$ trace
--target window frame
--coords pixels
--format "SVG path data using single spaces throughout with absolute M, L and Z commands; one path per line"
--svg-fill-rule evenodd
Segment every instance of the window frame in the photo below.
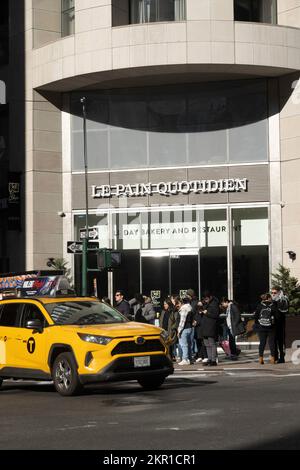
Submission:
M 25 302 L 27 303 L 23 304 L 23 308 L 19 319 L 20 327 L 22 328 L 26 328 L 26 324 L 24 324 L 24 320 L 26 312 L 26 309 L 29 307 L 33 307 L 38 310 L 43 319 L 43 320 L 42 324 L 43 328 L 47 328 L 49 325 L 47 320 L 45 316 L 39 307 L 34 303 L 30 302 Z M 29 321 L 31 320 L 26 320 Z
M 20 328 L 20 320 L 22 316 L 23 310 L 23 304 L 20 302 L 16 303 L 8 302 L 1 305 L 0 316 L 0 328 Z M 17 306 L 17 312 L 14 325 L 3 325 L 2 322 L 2 317 L 6 306 L 13 306 L 11 305 Z
M 74 35 L 75 31 L 75 4 L 74 0 L 72 0 L 74 7 L 64 8 L 64 0 L 61 0 L 61 35 L 63 38 L 66 37 L 73 35 Z M 74 14 L 74 19 L 71 23 L 69 20 L 68 24 L 69 28 L 67 33 L 63 26 L 65 17 L 71 13 L 73 12 Z M 72 24 L 74 23 L 72 33 L 71 30 L 70 25 Z

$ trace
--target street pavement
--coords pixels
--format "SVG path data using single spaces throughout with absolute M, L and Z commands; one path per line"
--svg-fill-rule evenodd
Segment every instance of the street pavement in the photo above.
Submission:
M 87 388 L 83 395 L 69 398 L 62 397 L 55 392 L 52 383 L 39 383 L 16 381 L 5 381 L 0 393 L 1 432 L 0 437 L 0 449 L 101 450 L 147 450 L 166 449 L 173 450 L 184 449 L 203 450 L 225 449 L 244 450 L 269 449 L 300 449 L 300 403 L 299 398 L 300 376 L 300 366 L 292 363 L 260 366 L 257 362 L 257 351 L 242 352 L 238 362 L 228 363 L 220 354 L 220 365 L 209 369 L 196 365 L 181 367 L 176 365 L 175 375 L 169 377 L 161 389 L 154 391 L 145 391 L 135 382 L 116 383 Z M 290 361 L 290 351 L 286 358 Z

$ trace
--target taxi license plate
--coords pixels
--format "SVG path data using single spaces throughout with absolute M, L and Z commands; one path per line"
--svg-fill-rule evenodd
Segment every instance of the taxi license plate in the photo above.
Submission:
M 149 367 L 150 365 L 150 356 L 147 356 L 143 357 L 134 357 L 134 367 Z

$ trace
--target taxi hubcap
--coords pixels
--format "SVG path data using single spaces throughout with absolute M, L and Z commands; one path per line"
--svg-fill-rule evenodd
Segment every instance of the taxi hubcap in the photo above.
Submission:
M 58 385 L 60 388 L 64 388 L 68 389 L 69 388 L 71 384 L 72 374 L 71 369 L 67 361 L 60 361 L 56 370 L 56 377 Z

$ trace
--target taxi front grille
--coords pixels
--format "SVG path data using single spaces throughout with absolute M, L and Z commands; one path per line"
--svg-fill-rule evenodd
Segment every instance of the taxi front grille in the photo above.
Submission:
M 123 341 L 117 344 L 111 353 L 112 356 L 116 355 L 125 354 L 137 353 L 160 352 L 164 352 L 165 349 L 160 340 L 146 340 L 144 344 L 137 344 L 133 341 Z

